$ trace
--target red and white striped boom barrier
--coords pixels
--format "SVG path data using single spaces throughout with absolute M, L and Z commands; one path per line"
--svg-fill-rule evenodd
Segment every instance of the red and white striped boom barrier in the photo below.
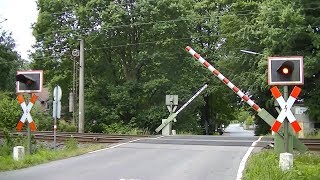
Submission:
M 259 106 L 240 90 L 216 69 L 215 68 L 191 48 L 192 47 L 187 46 L 186 49 L 186 50 L 208 69 L 223 82 L 231 89 L 257 112 L 261 111 L 261 109 Z
M 258 116 L 259 116 L 267 123 L 271 126 L 275 126 L 275 129 L 278 125 L 278 124 L 274 117 L 264 109 L 262 107 L 262 109 L 256 104 L 246 95 L 241 91 L 216 69 L 191 48 L 192 47 L 187 46 L 185 49 L 216 76 L 231 89 L 248 104 L 256 111 L 258 112 Z M 292 127 L 297 131 L 301 130 L 301 129 L 297 121 L 290 110 L 289 108 L 289 111 L 286 111 L 285 115 L 291 123 Z M 301 152 L 305 152 L 308 148 L 300 141 L 294 136 L 292 136 L 292 137 L 294 141 L 294 148 L 295 148 Z M 295 100 L 300 92 L 299 88 L 298 90 L 294 90 L 291 94 L 288 100 L 285 104 L 287 105 L 287 109 L 288 109 L 288 105 L 293 104 Z M 278 135 L 283 138 L 283 135 L 282 135 L 277 132 Z M 283 119 L 278 117 L 278 121 Z M 280 140 L 282 140 L 281 137 Z
M 20 120 L 17 125 L 16 129 L 19 131 L 21 131 L 21 130 L 26 119 L 27 119 L 31 130 L 34 131 L 36 130 L 36 126 L 33 120 L 32 119 L 30 112 L 37 98 L 38 97 L 34 94 L 33 93 L 29 103 L 28 102 L 28 106 L 27 106 L 23 97 L 23 95 L 19 94 L 21 95 L 18 95 L 17 99 L 21 106 L 23 111 L 23 114 Z
M 290 109 L 292 109 L 291 108 L 298 96 L 302 89 L 296 86 L 295 86 L 288 99 L 286 103 L 281 93 L 277 87 L 278 86 L 274 86 L 274 87 L 270 89 L 274 97 L 279 104 L 282 110 L 281 111 L 277 118 L 272 127 L 272 131 L 277 132 L 278 132 L 280 128 L 282 123 L 287 116 L 287 120 L 288 119 L 292 126 L 295 131 L 295 132 L 299 132 L 301 129 L 301 128 L 298 122 Z

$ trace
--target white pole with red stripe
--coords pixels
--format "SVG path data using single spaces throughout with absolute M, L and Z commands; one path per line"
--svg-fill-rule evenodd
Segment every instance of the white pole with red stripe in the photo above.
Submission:
M 216 69 L 215 68 L 191 48 L 192 47 L 187 46 L 186 49 L 186 50 L 208 69 L 223 82 L 231 89 L 240 97 L 257 112 L 261 111 L 261 109 L 259 106 L 240 90 Z

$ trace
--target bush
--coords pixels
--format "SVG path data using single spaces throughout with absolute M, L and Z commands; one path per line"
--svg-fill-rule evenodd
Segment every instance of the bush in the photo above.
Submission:
M 12 94 L 11 96 L 10 93 L 4 92 L 0 92 L 0 129 L 6 129 L 10 131 L 15 129 L 19 119 L 21 118 L 22 114 L 22 110 L 19 104 Z
M 4 156 L 11 155 L 14 147 L 17 146 L 24 146 L 26 149 L 27 145 L 27 139 L 26 135 L 24 138 L 22 135 L 17 136 L 19 137 L 14 138 L 7 130 L 3 130 L 4 137 L 4 141 L 3 143 L 0 147 L 0 156 Z M 37 146 L 37 144 L 34 138 L 34 136 L 31 136 L 31 151 L 34 152 L 38 151 L 40 147 L 41 146 Z
M 148 134 L 148 132 L 147 130 L 143 130 L 136 128 L 133 127 L 129 125 L 126 125 L 122 123 L 113 123 L 109 125 L 103 125 L 103 132 L 107 134 L 120 134 L 137 135 L 143 135 Z
M 63 132 L 76 132 L 77 130 L 77 126 L 71 123 L 67 122 L 64 120 L 60 120 L 59 119 L 58 124 L 57 130 Z
M 53 129 L 53 120 L 51 116 L 45 112 L 44 113 L 44 109 L 37 103 L 33 106 L 31 114 L 36 124 L 38 132 L 39 131 L 52 131 Z

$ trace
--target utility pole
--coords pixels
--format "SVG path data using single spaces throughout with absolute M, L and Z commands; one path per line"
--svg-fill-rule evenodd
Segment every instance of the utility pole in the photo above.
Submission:
M 85 114 L 84 109 L 84 40 L 82 39 L 80 39 L 80 55 L 79 80 L 79 124 L 78 131 L 79 133 L 83 133 L 84 131 L 84 118 Z

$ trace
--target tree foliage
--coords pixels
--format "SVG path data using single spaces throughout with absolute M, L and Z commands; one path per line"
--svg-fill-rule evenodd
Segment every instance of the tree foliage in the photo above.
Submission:
M 1 130 L 5 129 L 10 131 L 15 129 L 16 126 L 18 122 L 21 117 L 22 113 L 21 106 L 20 108 L 19 104 L 12 94 L 0 92 L 0 120 L 1 118 L 0 125 L 0 130 Z
M 227 123 L 235 118 L 233 111 L 244 104 L 236 95 L 184 51 L 185 46 L 190 45 L 220 71 L 260 105 L 275 113 L 273 107 L 266 76 L 267 64 L 266 58 L 270 56 L 301 55 L 305 56 L 306 89 L 303 95 L 304 101 L 309 105 L 311 117 L 319 117 L 318 103 L 312 102 L 320 97 L 317 90 L 319 69 L 319 35 L 318 12 L 309 7 L 319 7 L 319 4 L 308 1 L 255 0 L 251 1 L 230 0 L 202 1 L 188 0 L 115 0 L 111 1 L 93 0 L 84 1 L 76 0 L 62 0 L 58 1 L 38 0 L 39 19 L 34 26 L 34 33 L 37 42 L 32 64 L 33 68 L 44 69 L 47 85 L 51 88 L 59 84 L 65 92 L 72 90 L 73 61 L 78 61 L 71 54 L 72 49 L 79 49 L 79 38 L 85 39 L 85 79 L 86 131 L 104 131 L 103 127 L 110 127 L 114 124 L 146 129 L 152 132 L 167 115 L 164 100 L 166 94 L 177 94 L 181 105 L 185 102 L 205 83 L 209 83 L 209 88 L 178 116 L 178 121 L 175 125 L 178 130 L 200 133 L 207 122 L 212 126 L 216 124 Z M 254 56 L 240 53 L 241 48 L 260 52 L 263 56 Z M 68 93 L 64 93 L 63 105 L 67 105 Z
M 2 91 L 13 91 L 15 86 L 15 78 L 16 70 L 17 70 L 21 67 L 22 63 L 20 57 L 16 51 L 14 50 L 15 44 L 14 40 L 11 36 L 11 34 L 7 32 L 0 27 L 0 35 L 1 33 L 0 40 L 0 80 L 1 78 L 0 89 Z

